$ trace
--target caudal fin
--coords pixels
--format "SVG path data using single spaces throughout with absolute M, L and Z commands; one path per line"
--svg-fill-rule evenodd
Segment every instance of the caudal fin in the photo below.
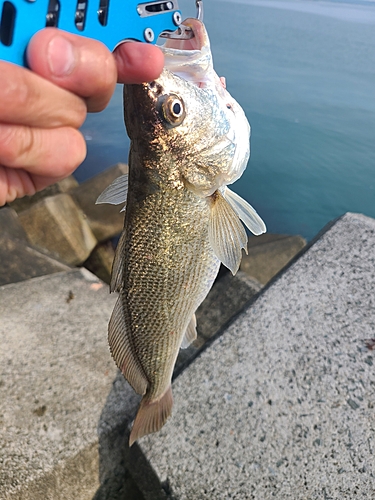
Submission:
M 157 400 L 149 400 L 146 395 L 142 400 L 132 428 L 129 440 L 129 446 L 131 446 L 136 440 L 145 435 L 159 431 L 163 426 L 170 415 L 171 415 L 173 402 L 172 391 L 171 386 L 169 386 L 165 393 Z

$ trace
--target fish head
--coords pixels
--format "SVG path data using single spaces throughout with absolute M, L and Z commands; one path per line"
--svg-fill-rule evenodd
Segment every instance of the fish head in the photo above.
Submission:
M 194 31 L 194 37 L 190 40 L 169 40 L 163 50 L 165 54 L 165 67 L 159 78 L 151 82 L 139 85 L 124 85 L 125 122 L 130 140 L 136 140 L 148 158 L 158 159 L 148 164 L 158 170 L 160 175 L 179 180 L 181 184 L 203 197 L 208 196 L 224 185 L 230 184 L 239 178 L 246 167 L 250 152 L 250 126 L 242 109 L 225 88 L 225 84 L 214 71 L 209 41 L 204 25 L 198 19 L 189 19 L 183 24 Z

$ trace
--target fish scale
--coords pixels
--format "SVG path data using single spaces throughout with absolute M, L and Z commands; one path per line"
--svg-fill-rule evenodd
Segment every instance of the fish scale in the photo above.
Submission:
M 133 339 L 135 351 L 141 363 L 148 380 L 152 380 L 149 391 L 150 398 L 157 396 L 170 380 L 170 374 L 161 369 L 161 365 L 170 364 L 172 369 L 184 333 L 191 318 L 202 299 L 208 292 L 217 273 L 219 262 L 209 244 L 208 237 L 208 225 L 209 209 L 207 201 L 186 190 L 160 190 L 145 200 L 137 201 L 137 190 L 132 188 L 130 172 L 129 189 L 131 195 L 125 221 L 125 231 L 128 236 L 125 248 L 126 260 L 124 276 L 124 288 L 127 292 L 123 294 L 124 306 L 127 312 L 127 328 L 134 330 Z

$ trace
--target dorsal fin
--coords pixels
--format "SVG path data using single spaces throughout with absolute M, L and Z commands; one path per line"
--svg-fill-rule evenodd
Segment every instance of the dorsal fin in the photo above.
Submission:
M 218 190 L 211 197 L 210 203 L 209 240 L 215 253 L 218 258 L 227 268 L 231 270 L 232 274 L 235 275 L 239 267 L 242 255 L 242 247 L 246 250 L 248 238 L 244 227 L 237 214 L 229 203 Z
M 129 332 L 126 326 L 123 305 L 124 298 L 121 293 L 116 303 L 109 323 L 108 332 L 108 340 L 111 354 L 117 365 L 129 383 L 138 394 L 144 395 L 149 384 L 147 378 L 137 357 L 133 346 Z
M 128 190 L 128 174 L 124 174 L 115 179 L 99 196 L 96 201 L 96 204 L 100 204 L 105 203 L 117 205 L 122 203 L 126 203 Z
M 195 313 L 193 314 L 185 333 L 181 344 L 181 348 L 184 349 L 188 348 L 191 343 L 197 338 L 196 323 L 197 325 Z
M 237 194 L 228 188 L 223 189 L 223 195 L 230 204 L 235 211 L 246 226 L 254 235 L 259 235 L 265 233 L 267 229 L 265 224 L 261 218 L 257 213 L 253 207 L 245 200 Z

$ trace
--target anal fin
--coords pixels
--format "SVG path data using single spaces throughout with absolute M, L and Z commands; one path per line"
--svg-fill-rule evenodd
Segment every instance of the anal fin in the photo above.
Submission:
M 117 365 L 129 383 L 138 394 L 144 395 L 149 384 L 145 374 L 134 350 L 131 340 L 130 335 L 125 323 L 125 318 L 123 308 L 123 302 L 124 298 L 120 294 L 115 305 L 109 324 L 108 331 L 108 340 L 111 354 Z
M 195 314 L 193 314 L 183 338 L 181 345 L 181 348 L 184 349 L 188 348 L 191 343 L 197 338 L 197 334 L 196 327 L 197 323 Z
M 143 397 L 133 425 L 129 440 L 129 447 L 138 439 L 144 436 L 158 431 L 161 429 L 172 412 L 173 400 L 171 385 L 169 385 L 168 388 L 161 397 L 155 400 L 151 400 L 145 396 Z

